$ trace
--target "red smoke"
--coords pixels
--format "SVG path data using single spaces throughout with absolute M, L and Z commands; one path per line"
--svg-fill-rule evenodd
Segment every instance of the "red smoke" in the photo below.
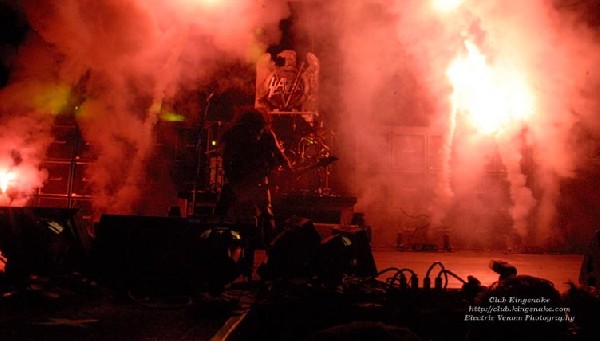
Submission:
M 92 184 L 94 207 L 98 213 L 141 213 L 136 206 L 142 199 L 140 187 L 150 166 L 145 162 L 153 152 L 153 131 L 161 110 L 169 109 L 169 105 L 181 89 L 199 88 L 211 82 L 214 70 L 228 61 L 240 61 L 252 65 L 268 46 L 279 38 L 277 28 L 280 19 L 287 16 L 287 4 L 279 1 L 204 1 L 178 0 L 174 1 L 94 0 L 22 0 L 22 6 L 31 27 L 28 37 L 20 47 L 8 86 L 1 91 L 3 126 L 11 134 L 2 134 L 3 148 L 0 152 L 0 170 L 14 171 L 17 177 L 8 187 L 20 185 L 18 197 L 26 198 L 45 181 L 45 170 L 38 170 L 51 138 L 50 132 L 55 116 L 76 109 L 78 123 L 86 141 L 91 145 L 97 157 L 86 176 Z M 222 79 L 218 90 L 226 90 L 229 83 L 236 80 Z M 9 156 L 15 151 L 21 155 L 18 166 Z M 25 203 L 12 200 L 13 205 Z

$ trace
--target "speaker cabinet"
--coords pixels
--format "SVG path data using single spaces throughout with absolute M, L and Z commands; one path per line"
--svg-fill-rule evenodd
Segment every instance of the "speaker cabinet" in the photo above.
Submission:
M 74 218 L 77 209 L 37 207 L 0 207 L 0 249 L 7 259 L 5 271 L 8 278 L 13 281 L 22 284 L 28 281 L 29 276 L 33 274 L 48 276 L 53 276 L 77 269 L 84 262 L 84 252 L 79 240 Z
M 198 256 L 198 235 L 192 229 L 185 219 L 173 217 L 161 217 L 122 215 L 103 215 L 95 227 L 95 239 L 93 243 L 92 261 L 94 272 L 99 282 L 118 291 L 134 289 L 148 291 L 156 293 L 164 292 L 187 291 L 191 290 L 201 272 Z

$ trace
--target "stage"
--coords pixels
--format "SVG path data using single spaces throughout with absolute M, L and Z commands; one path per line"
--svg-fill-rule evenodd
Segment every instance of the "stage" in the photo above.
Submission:
M 238 280 L 230 285 L 223 294 L 230 301 L 212 299 L 203 294 L 157 298 L 153 297 L 137 297 L 132 291 L 121 297 L 101 286 L 93 284 L 81 274 L 53 284 L 47 291 L 42 289 L 21 297 L 4 295 L 0 301 L 0 332 L 5 340 L 26 340 L 30 339 L 59 340 L 217 340 L 225 339 L 243 340 L 248 330 L 240 335 L 240 329 L 263 328 L 269 325 L 269 321 L 256 322 L 253 309 L 258 309 L 261 314 L 272 314 L 288 304 L 280 300 L 275 305 L 265 304 L 264 289 L 255 273 L 253 280 L 249 282 Z M 444 267 L 465 280 L 470 274 L 480 280 L 483 286 L 488 286 L 498 279 L 498 275 L 488 267 L 490 260 L 504 260 L 515 266 L 520 273 L 549 279 L 561 293 L 567 290 L 566 281 L 577 281 L 583 255 L 565 254 L 509 254 L 475 251 L 431 252 L 400 251 L 388 249 L 374 249 L 373 254 L 379 271 L 392 267 L 412 269 L 418 276 L 421 282 L 432 262 L 441 262 Z M 335 311 L 337 306 L 331 303 L 341 301 L 339 292 L 328 294 L 318 293 L 324 305 L 322 312 Z M 298 306 L 298 301 L 294 300 L 287 311 L 293 318 L 301 318 L 308 310 Z M 446 289 L 439 291 L 438 295 L 456 293 L 462 284 L 451 277 Z M 364 303 L 354 316 L 372 317 L 382 313 L 380 309 L 371 313 Z M 259 251 L 255 261 L 257 265 L 263 260 L 264 252 Z M 298 333 L 290 339 L 302 339 L 304 335 Z M 433 279 L 437 275 L 439 268 L 430 272 Z M 281 336 L 282 330 L 278 329 L 272 336 Z M 384 281 L 389 274 L 383 274 L 379 280 Z M 348 318 L 350 312 L 346 312 L 343 317 Z M 47 283 L 40 283 L 43 288 Z
M 564 291 L 569 287 L 565 284 L 569 281 L 577 283 L 583 256 L 570 254 L 514 254 L 497 252 L 464 250 L 455 252 L 424 252 L 400 251 L 385 249 L 374 250 L 374 254 L 379 271 L 391 267 L 403 267 L 412 269 L 422 278 L 431 264 L 437 261 L 442 262 L 444 266 L 466 280 L 467 276 L 471 275 L 480 280 L 482 285 L 488 286 L 498 279 L 498 275 L 489 268 L 489 261 L 494 260 L 500 260 L 505 261 L 515 266 L 519 273 L 549 279 L 559 291 Z M 448 288 L 460 288 L 461 284 L 458 280 L 451 279 L 448 284 Z M 432 272 L 437 274 L 439 268 Z
M 473 326 L 464 320 L 490 321 L 499 314 L 468 315 L 495 295 L 494 300 L 552 298 L 554 306 L 523 305 L 528 308 L 564 308 L 559 315 L 543 314 L 531 318 L 576 318 L 568 324 L 541 323 L 539 329 L 566 328 L 574 340 L 600 339 L 598 283 L 600 279 L 600 155 L 599 96 L 600 0 L 475 1 L 445 0 L 413 1 L 216 1 L 50 1 L 0 0 L 0 268 L 0 340 L 302 340 L 325 327 L 363 320 L 408 326 L 426 340 L 464 340 Z M 518 333 L 509 337 L 486 331 L 502 340 L 537 339 Z M 498 286 L 529 290 L 497 294 Z M 575 301 L 562 300 L 575 292 Z M 379 340 L 371 335 L 355 339 Z

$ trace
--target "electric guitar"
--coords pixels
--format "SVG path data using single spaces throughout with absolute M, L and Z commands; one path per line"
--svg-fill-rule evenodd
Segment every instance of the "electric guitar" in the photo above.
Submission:
M 316 162 L 306 165 L 302 165 L 298 167 L 292 167 L 292 169 L 288 171 L 285 171 L 287 176 L 292 177 L 299 177 L 311 171 L 319 168 L 323 168 L 328 166 L 339 160 L 336 156 L 331 156 L 327 157 L 323 157 L 319 158 Z

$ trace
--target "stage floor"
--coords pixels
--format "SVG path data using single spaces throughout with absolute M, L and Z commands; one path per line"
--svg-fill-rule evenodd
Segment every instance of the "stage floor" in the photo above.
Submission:
M 435 262 L 441 262 L 446 269 L 453 272 L 464 280 L 470 275 L 478 279 L 483 286 L 488 286 L 498 280 L 498 274 L 491 270 L 489 266 L 491 260 L 505 261 L 516 267 L 519 274 L 529 275 L 550 280 L 561 293 L 569 289 L 567 284 L 570 280 L 578 285 L 579 272 L 583 259 L 583 255 L 575 254 L 514 254 L 498 252 L 463 250 L 453 252 L 437 251 L 400 251 L 393 249 L 373 249 L 373 255 L 375 259 L 378 271 L 394 267 L 411 269 L 419 276 L 421 286 L 428 269 Z M 461 287 L 463 283 L 451 277 L 446 288 L 456 289 Z M 255 264 L 260 264 L 264 258 L 264 252 L 259 250 L 256 255 Z M 431 278 L 436 276 L 441 268 L 436 266 L 431 272 Z M 383 274 L 379 279 L 384 280 L 387 275 Z
M 450 270 L 465 280 L 471 275 L 478 279 L 485 286 L 489 286 L 498 279 L 498 275 L 489 268 L 490 260 L 499 260 L 508 262 L 517 268 L 519 274 L 524 274 L 544 278 L 552 281 L 558 290 L 562 292 L 568 288 L 567 281 L 578 282 L 579 272 L 583 259 L 583 255 L 577 254 L 515 254 L 496 252 L 463 250 L 452 252 L 436 251 L 432 252 L 406 251 L 400 251 L 393 249 L 372 249 L 378 271 L 393 267 L 411 269 L 422 279 L 431 265 L 435 262 L 441 262 L 446 269 Z M 258 250 L 256 256 L 255 263 L 257 267 L 264 259 L 264 251 Z M 460 288 L 462 283 L 455 279 L 451 279 L 448 283 L 448 288 Z M 440 268 L 436 266 L 432 271 L 432 275 L 436 275 Z M 3 271 L 4 264 L 0 261 L 0 271 Z M 255 279 L 260 279 L 255 275 Z
M 552 281 L 557 289 L 562 292 L 568 288 L 567 282 L 572 281 L 577 284 L 583 255 L 569 254 L 510 254 L 498 252 L 476 251 L 465 250 L 453 252 L 429 252 L 403 251 L 379 249 L 373 251 L 377 266 L 379 271 L 391 267 L 412 269 L 422 279 L 425 275 L 430 265 L 437 261 L 441 262 L 446 269 L 450 270 L 465 280 L 471 275 L 478 279 L 483 286 L 488 286 L 498 279 L 498 275 L 489 268 L 490 260 L 499 260 L 508 262 L 517 268 L 518 274 L 524 274 L 544 278 Z M 451 279 L 448 284 L 448 288 L 460 288 L 462 283 L 455 279 Z M 436 267 L 431 273 L 436 275 L 440 268 Z
M 155 301 L 150 298 L 134 300 L 129 297 L 115 297 L 107 291 L 97 287 L 92 290 L 86 287 L 81 290 L 72 285 L 65 289 L 57 288 L 58 297 L 38 296 L 15 299 L 4 297 L 0 300 L 0 334 L 6 340 L 33 340 L 37 339 L 60 340 L 212 340 L 222 339 L 224 334 L 234 329 L 232 324 L 239 322 L 244 310 L 251 311 L 256 296 L 257 280 L 240 287 L 233 283 L 230 294 L 240 299 L 242 311 L 238 309 L 229 310 L 208 300 L 184 297 Z M 567 288 L 566 282 L 572 279 L 576 284 L 583 255 L 545 254 L 507 254 L 488 252 L 462 251 L 450 252 L 424 252 L 375 249 L 373 253 L 379 271 L 390 267 L 411 269 L 418 274 L 421 284 L 427 270 L 432 263 L 439 261 L 449 270 L 465 280 L 469 274 L 479 279 L 484 287 L 492 284 L 499 276 L 488 267 L 490 260 L 500 260 L 508 262 L 516 267 L 519 273 L 545 278 L 553 282 L 560 292 L 565 292 Z M 450 279 L 447 288 L 458 288 L 462 285 L 458 280 Z M 257 265 L 264 257 L 264 252 L 258 252 Z M 430 274 L 437 277 L 438 268 Z
M 297 335 L 308 335 L 328 324 L 334 325 L 363 320 L 382 321 L 391 321 L 408 327 L 424 339 L 439 340 L 463 339 L 468 328 L 464 320 L 464 296 L 460 296 L 463 290 L 454 290 L 462 287 L 462 282 L 450 277 L 446 290 L 410 290 L 390 291 L 378 296 L 377 291 L 368 291 L 372 295 L 365 305 L 339 305 L 335 298 L 325 296 L 315 299 L 308 296 L 281 302 L 259 302 L 242 318 L 234 317 L 229 320 L 238 323 L 236 328 L 228 327 L 236 323 L 227 323 L 217 336 L 231 335 L 228 341 L 272 339 L 291 339 L 288 330 L 294 330 L 297 337 L 291 340 L 304 340 Z M 403 251 L 391 249 L 374 249 L 373 253 L 378 271 L 383 272 L 378 279 L 382 281 L 395 275 L 397 271 L 383 271 L 389 268 L 413 270 L 418 276 L 420 289 L 422 287 L 423 279 L 431 265 L 438 262 L 461 278 L 466 280 L 470 274 L 479 280 L 483 286 L 488 286 L 498 280 L 499 275 L 490 269 L 489 264 L 491 260 L 507 262 L 517 268 L 517 273 L 546 279 L 551 281 L 559 292 L 566 293 L 568 288 L 567 281 L 577 282 L 583 256 L 571 254 L 508 254 L 497 252 L 471 251 L 441 252 Z M 429 275 L 433 282 L 441 268 L 437 265 Z M 362 310 L 355 307 L 369 307 Z M 352 292 L 348 291 L 348 296 L 352 297 Z

